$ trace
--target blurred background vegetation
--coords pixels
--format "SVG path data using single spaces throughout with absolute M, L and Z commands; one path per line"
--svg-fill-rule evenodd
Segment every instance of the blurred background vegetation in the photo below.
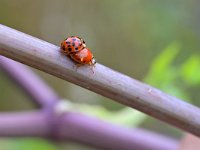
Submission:
M 153 0 L 149 1 L 143 0 L 126 0 L 122 1 L 118 0 L 59 0 L 55 1 L 43 0 L 36 0 L 32 1 L 28 0 L 0 0 L 0 23 L 37 37 L 57 45 L 67 36 L 72 35 L 76 35 L 81 37 L 86 41 L 87 45 L 93 52 L 98 62 L 125 74 L 154 86 L 166 92 L 196 105 L 200 105 L 198 99 L 200 95 L 199 89 L 200 81 L 200 43 L 199 45 L 200 37 L 200 8 L 200 1 L 196 0 L 181 0 L 183 1 L 175 0 Z M 80 111 L 123 126 L 134 127 L 141 127 L 170 136 L 178 138 L 182 135 L 181 131 L 136 111 L 127 108 L 106 98 L 57 78 L 37 70 L 33 69 L 38 74 L 63 98 L 72 102 L 76 108 Z M 10 80 L 5 73 L 0 71 L 0 111 L 20 111 L 34 109 L 36 108 L 28 96 Z M 46 140 L 37 138 L 16 139 L 10 139 L 2 138 L 0 141 L 0 147 L 6 150 L 31 149 L 30 145 L 32 145 L 32 149 L 63 149 L 67 148 L 72 149 L 83 149 L 83 146 L 76 143 L 61 144 L 56 145 Z M 119 120 L 120 116 L 126 116 L 123 120 Z M 86 150 L 93 149 L 85 146 Z

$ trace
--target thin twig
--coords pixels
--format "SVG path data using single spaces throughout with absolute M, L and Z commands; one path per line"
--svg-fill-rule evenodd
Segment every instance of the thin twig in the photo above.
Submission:
M 118 102 L 133 108 L 135 108 L 143 112 L 166 122 L 184 130 L 192 133 L 200 137 L 200 109 L 194 106 L 176 98 L 166 94 L 157 89 L 124 75 L 110 69 L 100 64 L 96 64 L 95 68 L 93 68 L 94 74 L 91 70 L 91 67 L 87 66 L 83 66 L 76 69 L 74 62 L 65 56 L 62 55 L 59 47 L 49 43 L 33 37 L 10 28 L 2 25 L 0 25 L 0 54 L 23 63 L 68 81 L 81 86 L 95 92 L 112 99 Z
M 46 119 L 46 115 L 41 111 L 35 111 L 33 112 L 26 112 L 4 113 L 0 113 L 0 136 L 28 136 L 47 137 L 49 134 L 49 126 L 47 123 Z
M 127 129 L 98 120 L 91 117 L 81 115 L 74 113 L 69 113 L 60 118 L 61 124 L 59 124 L 58 132 L 61 138 L 65 140 L 65 139 L 74 141 L 78 141 L 83 143 L 87 143 L 89 145 L 93 145 L 97 146 L 97 144 L 99 148 L 110 150 L 130 150 L 134 149 L 139 150 L 177 150 L 178 145 L 177 141 L 164 137 L 154 133 L 143 130 L 137 129 Z
M 33 100 L 42 106 L 46 106 L 51 104 L 49 103 L 54 103 L 54 101 L 59 99 L 58 95 L 48 86 L 36 75 L 27 67 L 24 65 L 7 58 L 2 56 L 0 56 L 0 67 L 2 67 L 10 76 L 16 82 L 27 92 L 29 96 L 31 96 Z

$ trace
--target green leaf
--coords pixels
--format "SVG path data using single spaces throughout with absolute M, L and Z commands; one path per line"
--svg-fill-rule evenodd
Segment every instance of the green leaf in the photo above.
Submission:
M 3 146 L 3 149 L 10 150 L 37 150 L 35 149 L 39 150 L 43 150 L 45 149 L 52 150 L 56 150 L 56 148 L 52 143 L 48 142 L 49 141 L 41 138 L 10 138 L 8 139 L 1 139 L 0 141 L 1 149 Z
M 75 104 L 76 106 L 76 111 L 77 109 L 81 112 L 87 115 L 94 116 L 99 118 L 108 122 L 117 124 L 129 127 L 136 126 L 137 126 L 143 122 L 146 118 L 147 116 L 144 114 L 138 111 L 131 108 L 125 108 L 118 111 L 110 111 L 101 106 L 93 106 L 85 104 Z M 77 106 L 78 105 L 80 106 Z
M 118 111 L 110 111 L 103 107 L 98 105 L 91 105 L 87 104 L 73 103 L 69 101 L 65 100 L 63 101 L 61 101 L 59 108 L 56 110 L 58 113 L 63 111 L 80 112 L 87 115 L 92 116 L 99 118 L 108 122 L 119 124 L 124 126 L 128 126 L 132 127 L 133 126 L 137 126 L 141 123 L 146 119 L 146 115 L 138 111 L 131 108 L 125 108 Z
M 145 79 L 145 83 L 146 82 L 153 85 L 158 87 L 161 88 L 163 83 L 164 84 L 170 82 L 172 82 L 173 78 L 174 80 L 177 74 L 177 70 L 175 69 L 173 69 L 172 64 L 175 59 L 177 55 L 180 50 L 180 45 L 177 43 L 175 42 L 171 44 L 160 53 L 153 61 L 148 74 L 147 75 Z
M 200 84 L 200 57 L 196 55 L 192 55 L 182 66 L 182 77 L 187 84 L 191 85 L 195 85 Z
M 147 75 L 144 81 L 164 91 L 169 94 L 176 96 L 183 99 L 187 99 L 188 103 L 189 102 L 189 98 L 188 93 L 184 91 L 184 87 L 180 86 L 180 81 L 179 83 L 180 78 L 180 74 L 181 70 L 179 66 L 174 66 L 173 63 L 177 56 L 180 50 L 180 45 L 177 43 L 175 42 L 171 44 L 166 48 L 156 57 L 154 61 L 153 61 L 148 74 Z

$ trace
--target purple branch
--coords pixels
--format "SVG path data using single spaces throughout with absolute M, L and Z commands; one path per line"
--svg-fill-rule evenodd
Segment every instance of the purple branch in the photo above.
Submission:
M 75 113 L 66 113 L 61 116 L 57 122 L 60 124 L 57 124 L 57 130 L 56 134 L 59 139 L 76 141 L 104 149 L 115 150 L 128 150 L 132 149 L 145 150 L 176 150 L 177 148 L 177 142 L 174 140 L 149 132 L 143 130 L 135 129 L 130 129 L 121 127 L 101 121 L 94 118 Z
M 0 136 L 28 136 L 47 137 L 51 136 L 52 131 L 55 131 L 53 136 L 60 140 L 70 140 L 104 149 L 113 150 L 128 150 L 132 149 L 147 150 L 176 150 L 178 145 L 177 141 L 171 139 L 154 133 L 143 130 L 135 129 L 129 129 L 103 122 L 94 118 L 75 113 L 69 113 L 61 114 L 52 119 L 52 122 L 48 122 L 47 115 L 43 112 L 38 111 L 38 112 L 12 113 L 6 113 L 0 114 Z M 57 122 L 53 122 L 54 119 Z M 54 129 L 50 128 L 54 126 Z
M 39 112 L 26 112 L 8 113 L 1 113 L 0 116 L 0 136 L 41 136 L 43 137 L 48 135 L 49 133 L 49 126 L 46 121 L 45 115 L 43 112 L 37 111 Z
M 0 56 L 0 67 L 9 74 L 12 79 L 20 85 L 32 98 L 42 106 L 45 106 L 55 102 L 55 101 L 59 99 L 57 94 L 47 85 L 35 74 L 27 67 L 24 65 L 7 58 L 2 56 Z

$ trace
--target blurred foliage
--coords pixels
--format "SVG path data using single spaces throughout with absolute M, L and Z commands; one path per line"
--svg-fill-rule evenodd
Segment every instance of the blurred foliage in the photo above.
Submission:
M 198 55 L 194 55 L 194 54 L 192 55 L 186 60 L 182 66 L 181 71 L 182 71 L 181 74 L 183 79 L 188 86 L 196 86 L 200 85 L 200 56 Z
M 31 100 L 26 100 L 29 99 L 28 95 L 20 88 L 18 88 L 18 85 L 10 78 L 6 75 L 7 74 L 0 71 L 0 110 L 3 111 L 8 111 L 25 110 L 29 110 L 37 107 L 33 105 L 36 104 Z
M 95 0 L 72 0 L 60 0 L 56 1 L 40 0 L 31 1 L 25 0 L 20 0 L 16 1 L 10 0 L 0 0 L 0 23 L 45 40 L 60 46 L 60 41 L 69 35 L 77 35 L 81 37 L 86 41 L 89 48 L 91 48 L 98 62 L 137 79 L 142 80 L 168 93 L 200 106 L 200 101 L 198 101 L 200 95 L 199 91 L 200 75 L 200 63 L 199 48 L 200 32 L 199 28 L 200 22 L 200 8 L 199 10 L 200 1 L 196 0 L 189 1 L 185 0 L 180 1 L 178 0 L 173 1 L 155 0 L 148 1 L 142 0 L 103 0 L 99 1 Z M 141 113 L 132 110 L 101 96 L 52 76 L 33 69 L 53 88 L 57 91 L 60 96 L 71 100 L 71 105 L 81 108 L 77 111 L 88 114 L 126 126 L 140 126 L 162 133 L 176 137 L 180 135 L 180 131 L 173 128 L 161 122 L 151 118 Z M 27 95 L 11 80 L 7 77 L 5 73 L 0 72 L 0 111 L 19 110 L 26 110 L 36 108 Z M 35 149 L 55 149 L 53 144 L 41 139 L 35 139 L 24 140 L 17 139 L 9 140 L 0 140 L 0 147 L 6 150 L 24 149 L 31 144 Z M 83 146 L 79 146 L 75 144 L 73 146 L 65 145 L 60 149 L 70 148 L 73 149 L 83 149 Z
M 39 150 L 43 150 L 46 149 L 51 150 L 55 150 L 57 149 L 55 145 L 51 144 L 51 142 L 44 139 L 38 138 L 16 138 L 18 139 L 13 138 L 9 139 L 9 140 L 5 138 L 0 140 L 0 145 L 1 149 L 8 150 L 6 149 L 10 150 L 8 149 L 15 150 L 37 150 L 35 149 Z
M 180 45 L 177 43 L 172 43 L 165 49 L 155 58 L 145 79 L 146 82 L 170 94 L 178 97 L 188 101 L 188 102 L 193 103 L 195 104 L 195 100 L 192 100 L 192 95 L 189 91 L 188 93 L 188 88 L 195 88 L 200 85 L 200 56 L 198 55 L 192 54 L 186 58 L 182 62 L 177 64 L 176 60 L 179 55 L 181 51 Z
M 126 107 L 117 111 L 113 111 L 109 110 L 104 107 L 100 105 L 91 105 L 80 103 L 72 103 L 68 100 L 64 99 L 66 100 L 61 100 L 56 110 L 58 114 L 64 112 L 69 112 L 67 111 L 73 112 L 77 112 L 88 115 L 89 116 L 93 116 L 105 121 L 128 127 L 139 126 L 144 120 L 147 116 L 144 114 L 136 110 L 134 110 L 131 108 Z M 124 117 L 125 116 L 127 117 Z
M 147 76 L 145 79 L 146 82 L 155 86 L 158 88 L 159 88 L 170 94 L 174 95 L 181 98 L 187 99 L 188 97 L 183 91 L 182 86 L 178 86 L 180 74 L 180 70 L 178 66 L 174 66 L 173 62 L 174 62 L 180 50 L 180 45 L 176 44 L 178 43 L 174 43 L 170 45 L 165 49 L 164 49 L 162 53 L 158 55 L 158 57 L 154 59 L 154 60 Z

